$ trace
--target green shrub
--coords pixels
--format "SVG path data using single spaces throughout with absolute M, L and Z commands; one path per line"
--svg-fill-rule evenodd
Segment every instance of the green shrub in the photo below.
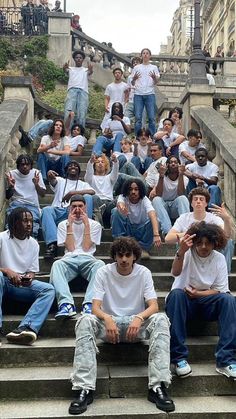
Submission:
M 60 81 L 64 79 L 64 74 L 63 70 L 58 67 L 51 61 L 45 58 L 35 56 L 37 57 L 31 57 L 28 62 L 26 66 L 26 71 L 30 72 L 31 74 L 35 76 L 42 82 L 43 88 L 46 91 L 50 91 L 55 89 L 56 81 L 60 79 Z
M 32 57 L 36 57 L 36 56 L 45 58 L 47 54 L 48 48 L 48 36 L 46 35 L 44 36 L 37 36 L 32 38 L 23 45 L 21 55 L 23 56 Z
M 7 65 L 9 60 L 12 59 L 12 60 L 15 59 L 15 54 L 14 49 L 8 40 L 1 38 L 0 39 L 0 69 L 5 69 Z

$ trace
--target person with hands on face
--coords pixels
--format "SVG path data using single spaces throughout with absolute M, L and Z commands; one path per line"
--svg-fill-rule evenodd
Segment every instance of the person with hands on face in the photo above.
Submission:
M 180 378 L 184 378 L 192 373 L 191 367 L 188 363 L 188 349 L 186 345 L 186 327 L 187 321 L 200 318 L 207 321 L 218 321 L 219 339 L 216 349 L 216 371 L 230 378 L 236 379 L 236 330 L 235 326 L 236 322 L 236 305 L 234 296 L 230 294 L 228 283 L 228 276 L 226 262 L 224 257 L 218 250 L 224 247 L 227 239 L 221 227 L 201 221 L 192 225 L 187 231 L 179 243 L 179 248 L 175 256 L 172 267 L 172 274 L 175 278 L 171 291 L 168 296 L 166 302 L 166 311 L 171 323 L 171 362 L 174 364 L 175 372 Z
M 163 236 L 164 236 L 168 233 L 172 226 L 171 220 L 175 219 L 180 215 L 190 210 L 189 205 L 189 201 L 185 195 L 186 187 L 188 183 L 188 179 L 184 174 L 185 166 L 180 164 L 179 158 L 172 156 L 168 157 L 165 165 L 160 165 L 158 172 L 159 172 L 156 176 L 156 183 L 149 195 L 149 198 L 152 199 L 152 204 L 156 212 L 160 225 Z
M 86 203 L 83 196 L 78 194 L 71 197 L 68 219 L 63 221 L 58 225 L 57 242 L 58 246 L 65 246 L 65 254 L 63 258 L 54 262 L 51 269 L 50 278 L 50 283 L 52 283 L 56 291 L 56 296 L 59 309 L 56 315 L 56 319 L 63 319 L 70 318 L 76 315 L 76 310 L 73 298 L 70 291 L 68 283 L 77 277 L 81 276 L 89 282 L 84 299 L 83 308 L 83 313 L 90 313 L 93 294 L 93 284 L 97 270 L 105 264 L 102 261 L 97 259 L 93 256 L 96 250 L 96 245 L 100 244 L 102 230 L 101 225 L 97 222 L 88 218 L 86 211 Z
M 69 406 L 69 413 L 74 415 L 84 413 L 87 409 L 87 405 L 92 403 L 96 386 L 97 367 L 96 362 L 96 338 L 114 344 L 121 342 L 137 342 L 149 338 L 148 385 L 148 400 L 156 404 L 157 408 L 167 412 L 175 411 L 175 405 L 168 395 L 166 389 L 169 385 L 171 380 L 169 365 L 169 321 L 164 313 L 158 313 L 158 304 L 151 273 L 147 268 L 137 263 L 141 255 L 141 248 L 132 237 L 119 237 L 113 243 L 110 250 L 113 263 L 104 266 L 97 271 L 94 286 L 93 302 L 91 315 L 84 315 L 78 319 L 75 329 L 76 335 L 76 342 L 73 371 L 71 376 L 74 399 Z
M 80 166 L 78 162 L 71 160 L 65 168 L 66 178 L 62 178 L 54 171 L 50 170 L 48 173 L 48 178 L 50 186 L 55 195 L 52 204 L 43 208 L 42 213 L 42 231 L 46 245 L 45 258 L 52 258 L 56 256 L 57 250 L 56 242 L 57 240 L 57 226 L 59 223 L 67 218 L 68 214 L 69 201 L 73 195 L 78 194 L 83 195 L 86 202 L 87 213 L 90 218 L 92 218 L 93 210 L 93 203 L 92 196 L 95 192 L 93 188 L 86 182 L 79 180 L 80 172 Z
M 146 196 L 146 191 L 145 186 L 141 179 L 133 179 L 129 179 L 124 182 L 121 195 L 119 195 L 116 208 L 112 210 L 112 237 L 129 236 L 134 237 L 139 243 L 142 249 L 142 258 L 150 258 L 149 250 L 153 244 L 158 247 L 160 246 L 161 242 L 159 231 L 158 223 L 155 211 L 150 201 Z
M 6 173 L 7 186 L 6 193 L 6 197 L 9 201 L 9 206 L 7 210 L 7 217 L 14 208 L 25 206 L 33 215 L 33 228 L 32 235 L 37 239 L 40 222 L 40 212 L 38 196 L 45 196 L 46 188 L 41 174 L 38 170 L 33 168 L 33 160 L 31 156 L 26 154 L 23 154 L 18 156 L 16 163 L 17 168 Z
M 6 337 L 9 343 L 17 344 L 30 345 L 36 341 L 38 333 L 49 312 L 55 296 L 54 288 L 49 284 L 39 281 L 35 279 L 35 273 L 39 271 L 39 246 L 36 240 L 30 236 L 32 231 L 33 219 L 32 213 L 26 208 L 19 207 L 12 210 L 8 219 L 8 230 L 4 231 L 0 233 L 0 305 L 2 305 L 3 298 L 11 299 L 31 303 L 30 308 L 16 329 L 8 333 Z M 2 329 L 2 309 L 0 309 L 0 336 Z

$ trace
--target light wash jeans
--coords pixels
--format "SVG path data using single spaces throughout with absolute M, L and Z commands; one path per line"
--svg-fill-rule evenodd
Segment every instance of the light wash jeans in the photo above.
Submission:
M 190 212 L 189 201 L 185 195 L 180 195 L 175 200 L 171 201 L 165 201 L 160 197 L 155 197 L 152 202 L 152 204 L 156 212 L 158 219 L 160 223 L 161 231 L 166 235 L 172 227 L 171 219 L 175 219 L 179 217 L 182 213 Z
M 82 315 L 78 320 L 75 327 L 76 337 L 76 344 L 74 358 L 73 371 L 71 376 L 72 386 L 72 390 L 84 389 L 89 390 L 95 390 L 96 385 L 97 369 L 96 353 L 98 353 L 98 349 L 96 345 L 96 337 L 106 342 L 106 332 L 104 322 L 93 315 Z M 170 364 L 170 344 L 169 321 L 167 317 L 164 313 L 157 313 L 152 315 L 149 319 L 145 320 L 140 329 L 138 336 L 137 341 L 142 341 L 149 338 L 148 380 L 149 378 L 148 387 L 151 388 L 163 382 L 168 387 L 171 381 Z M 129 325 L 135 316 L 116 317 L 112 316 L 117 325 L 119 332 L 120 342 L 126 342 L 125 336 Z
M 39 137 L 42 137 L 43 135 L 47 135 L 48 133 L 49 128 L 53 125 L 53 120 L 49 119 L 50 120 L 41 119 L 43 120 L 39 120 L 36 124 L 32 126 L 28 132 L 28 136 L 34 141 L 35 140 Z
M 151 135 L 154 135 L 156 131 L 156 125 L 155 121 L 156 111 L 156 99 L 155 94 L 145 95 L 136 95 L 135 93 L 134 97 L 134 101 L 135 121 L 135 134 L 137 135 L 138 130 L 142 128 L 142 118 L 144 107 L 146 111 L 148 119 L 148 127 L 151 133 Z
M 65 101 L 64 116 L 64 120 L 67 121 L 69 114 L 70 111 L 73 111 L 75 113 L 75 117 L 74 122 L 80 124 L 84 127 L 85 127 L 87 111 L 88 107 L 88 93 L 84 90 L 80 88 L 70 88 L 67 92 L 67 96 Z
M 27 204 L 14 200 L 15 201 L 11 202 L 7 210 L 7 217 L 11 213 L 13 209 L 20 207 L 22 207 L 27 209 L 32 212 L 33 218 L 33 229 L 32 234 L 34 238 L 37 238 L 40 225 L 40 213 L 39 208 L 33 205 Z
M 18 327 L 27 326 L 31 328 L 37 335 L 50 310 L 52 304 L 55 297 L 55 291 L 52 285 L 38 280 L 33 280 L 29 287 L 16 287 L 12 285 L 8 278 L 0 272 L 0 327 L 2 327 L 2 300 L 3 296 L 15 300 L 23 302 L 33 302 L 30 308 Z
M 153 243 L 153 230 L 151 222 L 149 219 L 143 224 L 131 224 L 129 217 L 122 215 L 115 207 L 112 211 L 111 221 L 112 229 L 112 236 L 116 238 L 117 237 L 125 236 L 125 237 L 129 236 L 136 239 L 140 245 L 142 249 L 146 250 L 150 249 Z
M 135 120 L 134 108 L 134 104 L 133 102 L 129 102 L 125 105 L 124 112 L 124 116 L 128 117 L 133 124 Z M 146 109 L 144 108 L 142 116 L 142 127 L 145 128 L 146 126 Z
M 41 221 L 42 225 L 42 230 L 44 239 L 47 245 L 57 241 L 57 227 L 60 222 L 66 220 L 68 217 L 69 206 L 65 208 L 48 206 L 43 208 Z M 86 202 L 87 214 L 89 218 L 92 218 L 93 212 L 93 202 L 92 195 L 87 194 L 83 195 Z
M 211 208 L 212 206 L 212 204 L 217 204 L 215 205 L 221 206 L 222 202 L 221 191 L 218 185 L 210 185 L 206 188 L 210 194 L 210 200 L 208 204 L 208 207 Z M 189 181 L 186 190 L 187 194 L 194 188 L 198 187 L 197 186 L 196 182 L 192 179 L 189 179 Z
M 64 177 L 65 177 L 65 167 L 68 163 L 71 160 L 69 155 L 63 155 L 57 160 L 50 160 L 48 157 L 47 153 L 39 153 L 38 155 L 37 164 L 37 168 L 41 171 L 43 179 L 47 181 L 47 173 L 49 170 L 53 170 L 57 172 L 59 176 Z
M 50 283 L 55 287 L 57 301 L 59 306 L 64 303 L 68 303 L 74 305 L 74 301 L 72 296 L 70 290 L 68 283 L 80 275 L 81 276 L 88 281 L 88 286 L 84 298 L 84 303 L 92 302 L 93 294 L 93 286 L 97 270 L 104 265 L 104 262 L 95 258 L 95 257 L 91 255 L 81 254 L 82 255 L 65 256 L 61 259 L 54 262 L 51 269 L 50 278 Z
M 113 140 L 102 135 L 97 137 L 96 142 L 93 147 L 92 152 L 92 154 L 94 154 L 98 156 L 102 155 L 104 149 L 108 152 L 112 152 L 110 151 L 117 152 L 121 152 L 121 146 L 120 144 L 122 139 L 124 135 L 122 132 L 118 132 L 115 137 Z

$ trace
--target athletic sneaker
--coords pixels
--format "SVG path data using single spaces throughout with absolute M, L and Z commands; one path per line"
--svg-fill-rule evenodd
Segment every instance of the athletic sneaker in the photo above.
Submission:
M 68 303 L 64 303 L 59 307 L 59 311 L 56 313 L 55 318 L 58 319 L 70 318 L 76 316 L 76 310 L 74 305 Z
M 25 345 L 29 345 L 33 344 L 36 340 L 37 338 L 37 334 L 27 326 L 23 326 L 21 327 L 20 327 L 7 334 L 6 337 L 9 343 L 16 344 Z
M 85 314 L 91 314 L 92 312 L 92 303 L 85 303 L 86 304 L 83 304 L 82 308 L 82 312 L 80 313 Z
M 180 360 L 175 366 L 175 371 L 176 375 L 180 377 L 180 378 L 184 378 L 192 374 L 192 371 L 190 366 L 186 360 Z
M 216 371 L 221 374 L 224 375 L 229 378 L 233 378 L 233 380 L 236 380 L 236 364 L 231 364 L 225 367 L 216 367 Z

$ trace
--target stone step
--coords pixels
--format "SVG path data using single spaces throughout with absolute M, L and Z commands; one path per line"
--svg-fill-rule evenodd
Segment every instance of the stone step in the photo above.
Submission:
M 39 338 L 33 346 L 25 346 L 8 344 L 4 338 L 1 348 L 0 367 L 9 367 L 36 366 L 40 365 L 45 366 L 53 366 L 62 365 L 60 366 L 72 365 L 75 341 L 74 338 Z M 130 363 L 133 365 L 146 363 L 148 355 L 148 345 L 145 343 L 132 343 L 134 344 L 122 343 L 119 346 L 100 342 L 98 344 L 99 351 L 98 360 L 99 364 L 112 365 L 110 364 L 118 365 Z M 197 337 L 188 337 L 187 342 L 189 349 L 189 362 L 199 363 L 209 361 L 214 362 L 214 357 L 215 347 L 218 340 L 217 336 L 197 336 Z
M 5 368 L 1 370 L 0 382 L 1 398 L 8 400 L 24 400 L 32 398 L 39 399 L 69 398 L 71 395 L 71 384 L 69 378 L 72 371 L 72 366 L 40 367 L 10 368 Z M 148 385 L 147 366 L 124 366 L 98 366 L 97 383 L 97 388 L 96 393 L 98 397 L 112 398 L 145 397 Z M 218 395 L 236 395 L 236 387 L 234 381 L 230 380 L 216 372 L 215 366 L 212 362 L 211 364 L 192 364 L 193 375 L 184 380 L 174 376 L 171 384 L 170 393 L 173 398 L 178 397 L 188 397 L 196 395 L 196 389 L 198 396 L 204 397 Z
M 170 414 L 165 413 L 156 408 L 155 404 L 148 402 L 146 396 L 142 398 L 136 398 L 95 399 L 92 405 L 89 405 L 87 411 L 80 417 L 85 417 L 89 419 L 167 419 L 170 417 L 174 419 L 235 419 L 236 415 L 236 411 L 235 396 L 221 396 L 199 397 L 177 397 L 174 399 L 176 410 Z M 64 400 L 58 398 L 53 400 L 39 400 L 15 401 L 14 404 L 10 401 L 0 401 L 1 419 L 60 419 L 77 417 L 69 414 L 68 409 L 72 398 Z

